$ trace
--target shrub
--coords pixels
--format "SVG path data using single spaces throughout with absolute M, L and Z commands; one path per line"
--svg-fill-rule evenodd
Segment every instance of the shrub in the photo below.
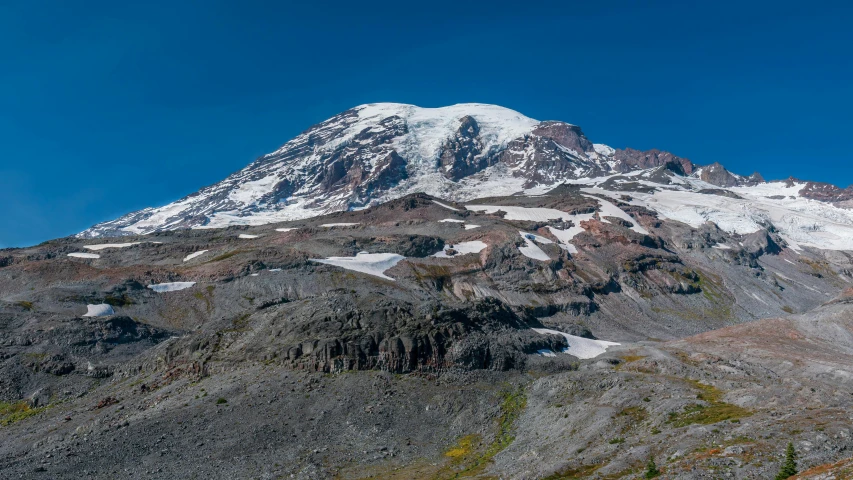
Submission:
M 650 458 L 647 465 L 645 474 L 643 478 L 650 479 L 658 477 L 661 473 L 654 462 L 653 458 Z

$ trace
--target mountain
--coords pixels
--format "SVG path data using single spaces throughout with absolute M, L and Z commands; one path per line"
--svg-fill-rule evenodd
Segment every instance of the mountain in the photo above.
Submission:
M 310 217 L 330 212 L 362 208 L 417 192 L 458 201 L 471 200 L 484 191 L 505 195 L 520 192 L 543 192 L 566 181 L 630 172 L 671 164 L 683 175 L 693 174 L 696 168 L 689 160 L 661 151 L 618 150 L 589 141 L 579 127 L 563 122 L 539 122 L 508 109 L 492 105 L 464 104 L 440 108 L 425 108 L 399 104 L 372 104 L 355 107 L 313 127 L 220 182 L 164 207 L 148 208 L 93 227 L 80 234 L 84 237 L 141 234 L 178 228 L 208 228 L 239 224 L 252 225 Z M 744 178 L 729 173 L 717 163 L 699 171 L 700 179 L 724 187 L 760 183 L 760 176 Z
M 848 207 L 853 193 L 830 185 L 802 181 L 766 182 L 757 172 L 746 178 L 728 171 L 719 163 L 699 167 L 688 160 L 663 151 L 621 150 L 590 142 L 579 127 L 561 122 L 534 120 L 508 109 L 492 105 L 464 104 L 440 108 L 427 108 L 398 104 L 371 104 L 353 108 L 313 127 L 219 183 L 163 207 L 145 209 L 93 227 L 77 235 L 82 238 L 139 234 L 182 228 L 214 228 L 232 225 L 257 225 L 312 217 L 337 211 L 358 210 L 417 192 L 455 201 L 467 201 L 484 195 L 541 194 L 563 184 L 576 185 L 619 198 L 616 192 L 634 192 L 634 204 L 648 208 L 662 216 L 697 227 L 709 220 L 730 233 L 751 233 L 773 224 L 791 245 L 841 249 L 853 249 L 853 212 Z

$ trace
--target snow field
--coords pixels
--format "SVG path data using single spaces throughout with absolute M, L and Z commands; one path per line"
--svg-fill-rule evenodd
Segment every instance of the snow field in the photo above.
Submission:
M 107 304 L 99 304 L 95 305 L 87 305 L 87 313 L 82 316 L 84 317 L 97 317 L 113 315 L 114 311 L 111 305 Z
M 331 257 L 323 259 L 312 259 L 311 261 L 340 267 L 345 269 L 364 273 L 388 280 L 395 280 L 383 273 L 406 258 L 400 255 L 389 253 L 379 253 L 373 254 L 365 252 L 360 252 L 354 257 Z
M 572 335 L 555 330 L 538 328 L 531 329 L 540 334 L 550 334 L 563 336 L 567 340 L 569 347 L 562 353 L 568 353 L 580 359 L 587 359 L 594 358 L 606 352 L 608 347 L 620 345 L 619 343 L 599 340 L 594 340 Z
M 89 253 L 73 252 L 75 253 L 70 253 L 66 255 L 69 257 L 79 258 L 92 259 L 96 259 L 100 258 L 100 255 L 96 254 Z
M 487 244 L 478 240 L 473 241 L 463 242 L 453 244 L 452 248 L 449 244 L 446 243 L 443 250 L 432 255 L 433 257 L 440 258 L 450 258 L 465 254 L 478 253 L 487 247 Z M 448 255 L 447 250 L 451 248 L 457 252 L 455 255 Z
M 182 260 L 185 262 L 202 255 L 210 250 L 203 250 L 189 254 Z
M 196 282 L 168 282 L 170 283 L 165 283 L 148 285 L 147 289 L 148 288 L 156 292 L 160 293 L 178 291 L 190 288 L 196 284 Z

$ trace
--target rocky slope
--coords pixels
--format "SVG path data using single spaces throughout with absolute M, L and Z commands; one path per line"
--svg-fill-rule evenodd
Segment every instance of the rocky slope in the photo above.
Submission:
M 737 231 L 745 217 L 717 215 L 718 223 L 685 223 L 659 204 L 670 194 L 716 201 L 734 214 L 743 201 L 759 206 L 763 195 L 744 186 L 699 193 L 703 180 L 684 176 L 671 164 L 577 185 L 567 184 L 540 195 L 495 196 L 463 203 L 418 193 L 365 209 L 260 226 L 178 230 L 110 239 L 67 238 L 0 252 L 0 425 L 8 441 L 0 447 L 0 470 L 13 477 L 104 478 L 637 478 L 650 456 L 665 470 L 664 478 L 767 478 L 780 463 L 779 439 L 796 441 L 803 467 L 838 462 L 852 445 L 845 411 L 853 400 L 846 358 L 850 353 L 849 299 L 841 293 L 853 282 L 853 255 L 842 249 L 820 249 L 803 244 L 827 236 L 770 222 Z M 105 316 L 83 317 L 103 303 Z

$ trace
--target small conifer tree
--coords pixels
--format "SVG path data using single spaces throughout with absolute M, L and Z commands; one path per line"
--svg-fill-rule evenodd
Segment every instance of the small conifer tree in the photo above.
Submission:
M 650 458 L 648 463 L 644 477 L 647 479 L 657 478 L 661 473 L 654 462 L 653 458 Z
M 796 452 L 793 443 L 789 442 L 786 451 L 786 458 L 779 472 L 775 478 L 778 480 L 783 480 L 797 474 L 796 461 Z

